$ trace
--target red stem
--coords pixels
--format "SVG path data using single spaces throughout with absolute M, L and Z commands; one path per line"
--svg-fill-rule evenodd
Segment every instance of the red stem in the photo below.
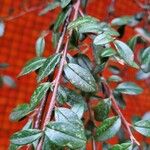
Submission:
M 104 82 L 103 80 L 103 84 L 106 86 L 107 90 L 108 88 L 109 96 L 112 102 L 112 106 L 113 108 L 120 117 L 121 118 L 123 123 L 127 130 L 130 137 L 131 142 L 137 144 L 139 147 L 140 145 L 140 143 L 136 140 L 131 131 L 130 126 L 129 124 L 120 110 L 120 109 L 117 103 L 116 102 L 115 98 L 114 97 L 111 89 L 105 80 Z

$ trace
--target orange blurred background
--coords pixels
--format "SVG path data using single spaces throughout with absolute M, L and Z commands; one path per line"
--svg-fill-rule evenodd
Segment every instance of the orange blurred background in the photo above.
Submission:
M 27 61 L 35 56 L 35 42 L 38 37 L 42 31 L 49 28 L 50 23 L 52 23 L 56 17 L 57 10 L 49 13 L 44 16 L 38 16 L 38 11 L 31 12 L 24 15 L 23 16 L 6 22 L 6 30 L 4 36 L 0 38 L 0 62 L 7 62 L 10 66 L 5 70 L 0 70 L 0 73 L 10 75 L 15 79 L 17 86 L 15 89 L 9 88 L 6 86 L 0 89 L 0 150 L 5 150 L 8 148 L 9 140 L 10 135 L 21 128 L 24 122 L 17 123 L 9 121 L 9 115 L 12 110 L 15 106 L 24 102 L 29 102 L 30 97 L 34 90 L 36 85 L 36 77 L 34 73 L 20 78 L 16 78 L 20 71 L 23 66 Z M 145 112 L 150 111 L 150 86 L 143 81 L 136 81 L 135 78 L 136 70 L 132 69 L 128 69 L 124 74 L 123 78 L 126 80 L 134 81 L 145 89 L 141 95 L 137 96 L 126 96 L 127 107 L 123 112 L 127 120 L 131 121 L 131 117 L 135 115 L 143 115 Z M 89 4 L 87 8 L 87 13 L 102 20 L 106 17 L 107 13 L 107 7 L 109 3 L 110 5 L 110 0 L 103 0 L 99 1 L 93 0 L 89 0 Z M 139 7 L 135 4 L 134 0 L 116 0 L 116 7 L 115 16 L 132 15 L 139 11 Z M 21 0 L 0 0 L 0 17 L 6 16 L 10 10 L 14 9 L 14 16 L 22 12 L 21 4 Z M 46 39 L 46 55 L 53 52 L 52 47 L 50 35 Z M 123 40 L 126 41 L 135 34 L 133 30 L 127 27 L 126 30 L 126 34 Z M 43 3 L 39 0 L 33 0 L 28 2 L 28 7 L 39 6 Z

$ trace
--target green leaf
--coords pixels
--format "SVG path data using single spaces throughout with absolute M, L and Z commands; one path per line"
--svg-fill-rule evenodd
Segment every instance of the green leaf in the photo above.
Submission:
M 87 58 L 89 57 L 83 54 L 78 54 L 75 58 L 77 59 L 75 59 L 79 65 L 85 69 L 89 70 L 87 71 L 92 71 L 92 67 L 93 67 L 91 62 L 89 58 Z
M 47 92 L 51 86 L 51 83 L 49 82 L 44 82 L 46 83 L 41 83 L 36 89 L 32 95 L 31 98 L 30 102 L 30 106 L 33 110 L 35 108 L 46 95 Z
M 54 24 L 54 29 L 53 27 L 54 32 L 57 32 L 61 24 L 63 24 L 66 18 L 68 13 L 68 9 L 63 9 L 59 15 L 58 16 L 55 23 Z
M 38 57 L 42 56 L 45 48 L 45 41 L 44 37 L 39 37 L 36 42 L 35 49 L 36 47 L 36 54 Z
M 150 77 L 150 72 L 146 73 L 141 70 L 137 73 L 136 77 L 138 80 L 142 80 L 146 79 Z
M 95 21 L 91 22 L 88 22 L 80 25 L 78 31 L 79 29 L 79 33 L 101 33 L 102 31 L 102 27 L 101 27 L 99 22 Z
M 33 119 L 29 119 L 27 123 L 26 123 L 22 129 L 23 130 L 27 130 L 32 128 L 33 124 Z
M 95 38 L 93 42 L 95 45 L 104 45 L 109 43 L 115 40 L 114 39 L 113 37 L 112 37 L 108 34 L 103 33 L 99 35 L 95 37 Z
M 77 103 L 76 105 L 75 103 L 71 109 L 75 114 L 76 112 L 76 115 L 79 116 L 77 117 L 81 119 L 83 115 L 85 108 L 84 103 Z
M 61 0 L 61 7 L 63 8 L 67 6 L 71 1 L 72 0 Z
M 46 136 L 48 137 L 50 141 L 56 144 L 56 145 L 65 147 L 66 146 L 72 149 L 77 149 L 82 147 L 85 146 L 86 142 L 86 138 L 85 137 L 83 128 L 76 126 L 76 125 L 65 122 L 52 122 L 48 124 L 46 129 L 45 132 Z
M 11 143 L 18 145 L 25 145 L 33 142 L 34 141 L 38 139 L 42 136 L 42 131 L 41 131 L 37 129 L 27 129 L 29 130 L 25 130 L 17 132 L 12 135 L 10 139 Z
M 49 3 L 48 4 L 39 14 L 40 15 L 44 15 L 50 11 L 56 8 L 60 5 L 60 2 L 56 1 Z
M 136 122 L 134 125 L 134 129 L 140 133 L 145 136 L 150 137 L 150 120 L 143 120 Z
M 19 146 L 14 144 L 10 144 L 8 150 L 17 150 L 21 147 Z
M 71 109 L 60 107 L 59 108 L 55 108 L 55 118 L 57 122 L 67 122 L 80 125 L 82 127 L 83 126 L 81 121 L 78 117 L 76 113 L 74 113 Z
M 39 82 L 46 77 L 51 74 L 54 70 L 56 66 L 59 62 L 61 54 L 60 56 L 59 52 L 58 54 L 55 54 L 47 58 L 43 65 L 40 69 L 38 75 L 37 81 Z
M 105 99 L 99 102 L 98 105 L 97 105 L 93 108 L 94 112 L 94 116 L 97 121 L 102 121 L 108 117 L 111 106 L 111 102 L 109 98 L 107 99 Z
M 120 55 L 121 58 L 129 65 L 133 67 L 137 68 L 137 66 L 135 66 L 134 57 L 133 51 L 123 42 L 118 40 L 115 40 L 114 43 L 119 55 Z
M 82 91 L 89 92 L 95 92 L 96 90 L 96 83 L 94 78 L 90 72 L 76 64 L 70 63 L 66 65 L 65 64 L 64 71 L 66 76 L 69 81 L 76 87 L 82 90 Z
M 121 119 L 119 117 L 115 116 L 116 117 L 107 118 L 109 119 L 104 120 L 100 126 L 98 128 L 97 126 L 96 133 L 96 137 L 95 137 L 97 141 L 104 141 L 108 139 L 113 137 L 119 130 L 121 125 Z
M 114 96 L 116 101 L 120 108 L 124 109 L 126 107 L 126 103 L 123 97 L 122 93 L 119 92 L 115 90 L 114 89 L 113 94 Z
M 116 75 L 113 75 L 108 78 L 108 82 L 121 82 L 122 80 L 122 78 Z
M 5 30 L 5 23 L 4 22 L 0 20 L 0 36 L 1 38 L 4 34 Z
M 136 35 L 134 36 L 129 40 L 127 44 L 128 44 L 128 45 L 131 49 L 131 50 L 135 51 L 134 50 L 138 40 L 140 37 L 139 35 Z
M 112 48 L 105 48 L 101 54 L 101 57 L 110 57 L 116 54 L 116 51 Z
M 124 17 L 114 18 L 111 22 L 112 25 L 116 25 L 120 26 L 129 24 L 132 18 L 132 16 L 122 16 Z
M 141 61 L 141 69 L 146 73 L 150 72 L 150 47 L 147 47 L 147 48 L 143 50 L 140 57 Z
M 131 142 L 126 142 L 128 143 L 117 144 L 115 145 L 111 148 L 108 150 L 132 150 L 132 146 Z
M 42 150 L 64 150 L 62 148 L 57 146 L 53 143 L 51 142 L 47 136 L 44 137 L 43 147 L 42 145 Z
M 119 92 L 124 94 L 135 95 L 142 93 L 143 89 L 142 91 L 142 88 L 141 88 L 137 85 L 135 83 L 129 82 L 124 82 L 120 84 L 116 87 L 116 89 L 115 90 Z
M 113 74 L 120 74 L 121 71 L 120 70 L 118 67 L 110 65 L 108 68 Z
M 68 28 L 68 30 L 77 28 L 84 25 L 84 24 L 89 23 L 97 22 L 98 20 L 97 19 L 90 16 L 86 16 L 82 17 L 77 17 L 79 18 L 74 21 L 70 22 L 70 23 L 67 28 Z
M 20 76 L 27 74 L 38 69 L 42 66 L 46 59 L 46 58 L 41 57 L 38 57 L 34 58 L 28 61 L 23 68 L 19 75 Z
M 9 76 L 5 75 L 3 76 L 2 77 L 3 83 L 10 87 L 15 88 L 16 86 L 16 84 L 13 78 Z
M 20 120 L 21 119 L 26 116 L 31 112 L 33 111 L 31 110 L 29 105 L 27 104 L 22 104 L 20 105 L 14 109 L 10 115 L 10 119 L 14 121 Z

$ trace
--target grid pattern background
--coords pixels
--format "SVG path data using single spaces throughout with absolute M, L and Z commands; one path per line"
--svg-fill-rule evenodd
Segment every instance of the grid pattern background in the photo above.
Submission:
M 36 78 L 34 73 L 24 77 L 16 78 L 16 77 L 27 60 L 35 56 L 35 42 L 42 30 L 48 28 L 50 23 L 53 22 L 56 15 L 57 10 L 46 15 L 41 17 L 37 15 L 38 11 L 32 12 L 10 21 L 6 22 L 6 31 L 4 35 L 0 40 L 0 62 L 6 62 L 10 64 L 9 68 L 5 70 L 0 70 L 0 73 L 5 74 L 12 76 L 15 80 L 17 84 L 17 88 L 13 89 L 7 87 L 3 87 L 0 91 L 0 150 L 5 150 L 8 148 L 9 140 L 10 135 L 14 132 L 21 128 L 21 127 L 24 122 L 17 123 L 9 121 L 9 115 L 12 109 L 17 105 L 24 102 L 28 102 L 33 91 L 35 87 L 35 83 Z M 130 96 L 126 97 L 127 105 L 126 111 L 122 110 L 127 119 L 130 120 L 133 115 L 133 113 L 139 115 L 143 115 L 145 112 L 150 110 L 150 90 L 149 86 L 145 82 L 141 81 L 136 82 L 145 89 L 142 95 L 136 96 Z M 89 4 L 87 9 L 89 14 L 94 16 L 102 20 L 107 14 L 106 10 L 107 6 L 110 2 L 110 0 L 103 0 L 99 1 L 93 0 L 89 0 Z M 139 9 L 137 5 L 135 4 L 133 0 L 117 0 L 116 6 L 116 10 L 115 15 L 120 16 L 125 14 L 130 15 L 135 14 Z M 20 0 L 0 0 L 0 17 L 7 16 L 10 9 L 14 8 L 14 16 L 22 11 L 20 3 Z M 130 69 L 127 75 L 126 71 L 123 78 L 126 80 L 135 81 L 135 76 L 136 70 Z M 52 51 L 50 35 L 46 40 L 47 45 L 46 46 L 46 55 L 50 54 Z M 36 5 L 40 5 L 41 1 L 39 0 L 34 0 L 28 2 L 29 8 Z M 124 39 L 125 40 L 132 36 L 134 30 L 127 28 L 127 34 Z

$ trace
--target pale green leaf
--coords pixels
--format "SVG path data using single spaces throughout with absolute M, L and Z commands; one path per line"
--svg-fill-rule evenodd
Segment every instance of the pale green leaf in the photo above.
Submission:
M 134 83 L 130 82 L 124 82 L 122 83 L 121 83 L 117 86 L 115 90 L 118 92 L 125 94 L 134 95 L 136 95 L 142 93 L 142 91 L 143 91 L 141 87 L 140 87 Z
M 70 63 L 66 65 L 65 64 L 64 71 L 66 76 L 69 81 L 76 87 L 82 90 L 82 91 L 89 92 L 95 92 L 96 90 L 96 83 L 94 78 L 91 73 L 87 70 L 83 68 L 76 64 Z
M 10 139 L 11 143 L 18 145 L 25 145 L 31 143 L 36 140 L 40 138 L 42 135 L 42 131 L 41 131 L 37 129 L 27 129 L 29 130 L 24 130 L 17 132 L 12 135 Z
M 61 7 L 63 8 L 67 6 L 71 1 L 72 0 L 61 0 Z
M 85 146 L 86 142 L 86 138 L 85 137 L 83 128 L 76 126 L 76 125 L 65 122 L 52 122 L 48 124 L 46 129 L 45 132 L 46 136 L 48 137 L 50 141 L 59 146 L 68 147 L 72 149 L 77 149 L 82 147 Z
M 44 37 L 39 37 L 36 42 L 35 49 L 36 47 L 36 54 L 38 57 L 42 56 L 43 53 L 45 48 L 45 41 Z
M 150 120 L 143 120 L 136 122 L 134 125 L 134 129 L 140 133 L 145 136 L 150 137 Z

